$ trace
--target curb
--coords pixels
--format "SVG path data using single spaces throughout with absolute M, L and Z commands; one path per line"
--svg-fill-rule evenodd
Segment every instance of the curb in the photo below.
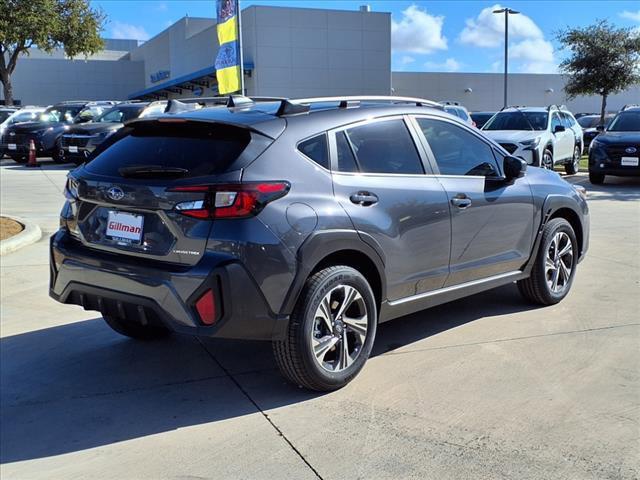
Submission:
M 20 218 L 9 215 L 5 215 L 1 215 L 16 221 L 22 224 L 24 228 L 21 232 L 7 239 L 0 241 L 0 256 L 3 256 L 22 248 L 37 242 L 41 239 L 42 235 L 40 227 L 36 224 L 28 222 Z

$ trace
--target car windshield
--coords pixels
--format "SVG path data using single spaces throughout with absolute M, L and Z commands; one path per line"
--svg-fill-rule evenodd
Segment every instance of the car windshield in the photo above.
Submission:
M 640 131 L 640 111 L 631 111 L 627 112 L 622 112 L 617 115 L 612 121 L 607 131 L 616 132 L 636 132 Z
M 484 125 L 483 130 L 534 130 L 541 131 L 547 129 L 548 116 L 548 112 L 509 111 L 511 112 L 500 112 L 491 119 Z
M 13 111 L 9 110 L 0 110 L 0 123 L 4 122 L 12 113 L 14 113 Z
M 59 122 L 71 123 L 78 113 L 82 110 L 82 106 L 55 106 L 46 109 L 44 113 L 40 117 L 41 122 L 48 122 L 52 123 Z
M 124 122 L 138 117 L 145 106 L 141 105 L 140 106 L 130 107 L 115 107 L 106 111 L 100 116 L 94 122 L 109 122 L 124 123 Z

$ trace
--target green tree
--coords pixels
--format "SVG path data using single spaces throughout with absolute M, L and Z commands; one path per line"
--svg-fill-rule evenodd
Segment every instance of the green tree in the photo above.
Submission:
M 13 93 L 11 77 L 22 54 L 28 54 L 30 48 L 36 47 L 46 52 L 50 52 L 57 48 L 63 48 L 67 56 L 72 58 L 82 54 L 86 56 L 100 51 L 105 44 L 99 35 L 106 17 L 100 9 L 91 9 L 88 0 L 0 0 L 0 80 L 3 86 L 5 103 L 9 105 L 13 104 Z
M 570 56 L 560 64 L 560 71 L 569 77 L 564 90 L 570 99 L 580 95 L 598 95 L 602 97 L 600 119 L 603 125 L 606 111 L 607 98 L 611 95 L 623 91 L 633 85 L 640 82 L 640 36 L 630 28 L 618 28 L 605 20 L 601 20 L 594 24 L 581 28 L 571 28 L 561 31 L 557 35 L 558 41 L 571 52 Z

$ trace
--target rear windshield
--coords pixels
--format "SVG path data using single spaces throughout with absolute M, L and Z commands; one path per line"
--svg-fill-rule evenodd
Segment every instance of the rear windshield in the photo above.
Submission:
M 87 171 L 98 175 L 113 176 L 120 176 L 119 170 L 125 167 L 149 166 L 186 169 L 185 177 L 194 177 L 222 173 L 237 159 L 252 139 L 248 131 L 240 128 L 216 124 L 206 124 L 191 122 L 183 124 L 168 123 L 164 124 L 153 122 L 152 124 L 136 125 L 122 129 L 114 138 L 86 167 Z

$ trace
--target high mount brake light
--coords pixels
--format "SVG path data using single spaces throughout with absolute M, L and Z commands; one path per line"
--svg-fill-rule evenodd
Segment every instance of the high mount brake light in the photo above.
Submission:
M 177 204 L 175 208 L 181 214 L 195 218 L 202 219 L 227 218 L 243 218 L 258 214 L 268 203 L 284 196 L 289 192 L 290 185 L 287 181 L 231 184 L 197 185 L 182 186 L 170 188 L 169 192 L 204 193 L 204 198 L 184 201 Z

